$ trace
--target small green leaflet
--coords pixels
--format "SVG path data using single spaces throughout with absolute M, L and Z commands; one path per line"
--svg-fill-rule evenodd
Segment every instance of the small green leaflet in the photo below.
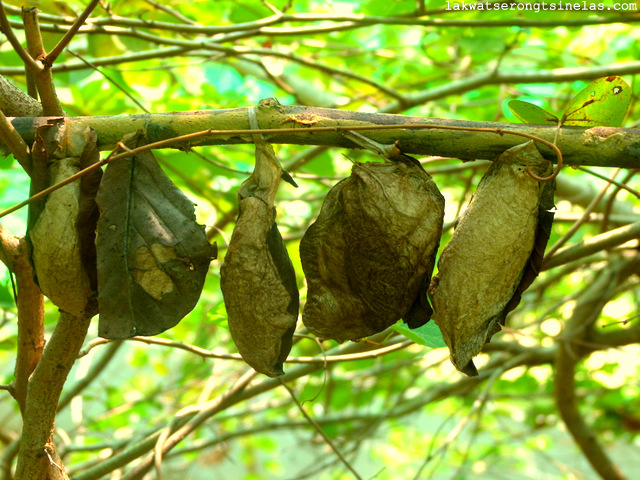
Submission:
M 569 104 L 566 111 L 561 119 L 534 104 L 518 100 L 513 100 L 508 103 L 509 108 L 517 118 L 524 123 L 535 124 L 557 124 L 561 125 L 591 127 L 598 126 L 621 127 L 631 99 L 631 89 L 624 79 L 617 76 L 601 77 L 591 83 L 574 97 Z
M 531 103 L 519 100 L 511 100 L 507 105 L 512 112 L 521 122 L 531 124 L 556 124 L 560 121 L 556 116 L 536 105 Z
M 414 329 L 409 328 L 403 323 L 399 322 L 393 325 L 392 324 L 392 329 L 403 335 L 417 344 L 428 346 L 434 348 L 439 348 L 447 346 L 442 338 L 442 335 L 436 324 L 432 321 L 431 321 L 422 326 Z

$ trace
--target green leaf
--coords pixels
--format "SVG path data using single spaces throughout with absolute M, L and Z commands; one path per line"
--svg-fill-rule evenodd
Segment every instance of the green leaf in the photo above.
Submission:
M 572 100 L 562 118 L 562 124 L 587 127 L 600 126 L 618 127 L 622 126 L 631 98 L 631 87 L 619 76 L 610 76 L 597 79 L 576 95 Z
M 15 301 L 13 295 L 13 293 L 9 279 L 7 278 L 6 282 L 0 283 L 0 307 L 4 310 L 9 310 L 15 306 Z
M 413 329 L 408 328 L 404 323 L 395 323 L 391 328 L 418 344 L 428 346 L 434 348 L 439 348 L 447 346 L 444 342 L 440 331 L 435 323 L 431 321 L 420 327 Z
M 538 106 L 531 103 L 519 100 L 512 100 L 507 104 L 512 113 L 521 121 L 528 124 L 551 124 L 553 125 L 558 124 L 559 120 L 556 116 Z

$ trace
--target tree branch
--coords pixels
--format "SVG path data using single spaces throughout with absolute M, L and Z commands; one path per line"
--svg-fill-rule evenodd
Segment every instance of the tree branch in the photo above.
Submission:
M 82 345 L 90 322 L 90 318 L 77 317 L 62 311 L 57 325 L 29 382 L 24 420 L 16 473 L 16 480 L 27 480 L 44 478 L 51 479 L 67 479 L 66 475 L 61 468 L 53 440 L 54 425 L 60 393 Z
M 68 45 L 94 9 L 101 0 L 92 0 L 89 4 L 58 43 L 44 58 L 43 62 L 46 66 L 51 67 L 57 58 L 64 49 Z
M 33 268 L 30 261 L 28 248 L 25 237 L 19 240 L 18 248 L 13 260 L 13 272 L 16 278 L 18 322 L 18 336 L 15 371 L 15 377 L 13 383 L 14 395 L 24 419 L 26 413 L 26 407 L 29 379 L 41 359 L 45 342 L 44 337 L 44 298 L 39 287 L 35 282 Z
M 284 387 L 300 411 L 307 421 L 323 439 L 339 459 L 358 480 L 362 480 L 362 478 L 350 463 L 346 459 L 326 434 L 318 423 L 307 413 L 302 405 L 296 397 L 292 389 L 283 381 L 281 381 L 282 386 Z
M 39 288 L 33 280 L 34 276 L 25 238 L 17 238 L 0 226 L 0 240 L 2 247 L 0 251 L 0 259 L 16 277 L 18 324 L 18 333 L 15 372 L 15 377 L 11 385 L 11 392 L 18 404 L 24 417 L 28 381 L 41 357 L 44 344 L 44 298 Z
M 37 117 L 43 115 L 42 106 L 39 102 L 16 87 L 7 81 L 4 77 L 0 76 L 0 108 L 7 117 Z
M 43 43 L 38 23 L 37 10 L 36 6 L 23 9 L 23 18 L 28 49 L 30 54 L 42 68 L 36 70 L 32 68 L 36 85 L 42 104 L 44 114 L 50 116 L 64 116 L 64 112 L 57 96 L 50 67 L 44 65 L 43 61 L 46 57 L 46 53 Z
M 588 347 L 581 346 L 583 342 L 590 341 L 593 325 L 613 293 L 616 285 L 638 267 L 640 260 L 636 259 L 629 261 L 619 261 L 599 273 L 594 281 L 585 288 L 578 298 L 570 319 L 566 323 L 556 351 L 554 387 L 556 406 L 566 426 L 585 457 L 603 480 L 622 480 L 626 478 L 610 459 L 598 441 L 594 433 L 587 424 L 579 411 L 576 393 L 575 370 L 580 358 L 590 351 Z
M 402 151 L 408 154 L 433 155 L 469 160 L 494 158 L 509 148 L 522 143 L 522 139 L 508 135 L 485 132 L 448 132 L 438 129 L 438 125 L 471 128 L 487 128 L 504 133 L 513 132 L 534 135 L 552 143 L 556 130 L 556 126 L 539 126 L 492 122 L 473 122 L 307 107 L 292 105 L 260 113 L 260 124 L 269 136 L 269 143 L 320 145 L 343 148 L 357 147 L 341 135 L 341 131 L 368 129 L 367 136 L 380 143 L 391 144 L 398 140 Z M 98 134 L 98 146 L 102 149 L 111 149 L 124 135 L 145 129 L 150 142 L 165 141 L 178 136 L 209 130 L 208 134 L 191 140 L 187 143 L 165 144 L 162 148 L 187 148 L 201 145 L 246 144 L 251 143 L 246 109 L 132 115 L 109 117 L 74 117 L 67 121 L 90 125 Z M 563 154 L 565 164 L 633 168 L 640 168 L 640 154 L 634 146 L 640 141 L 640 130 L 603 127 L 588 128 L 562 127 L 558 145 Z M 28 145 L 33 142 L 36 128 L 49 120 L 45 117 L 35 118 L 14 118 L 12 123 Z M 551 161 L 557 160 L 554 152 L 547 147 L 539 146 L 541 153 Z
M 456 11 L 444 9 L 434 9 L 424 14 L 438 15 L 438 18 L 418 18 L 410 16 L 391 16 L 385 17 L 354 14 L 309 13 L 287 14 L 275 14 L 255 21 L 229 25 L 219 25 L 211 26 L 194 24 L 188 25 L 115 16 L 92 18 L 90 24 L 97 26 L 113 25 L 113 26 L 172 31 L 188 34 L 203 34 L 209 36 L 251 30 L 259 34 L 272 36 L 288 34 L 298 35 L 297 31 L 289 27 L 276 28 L 275 25 L 296 23 L 327 22 L 336 23 L 331 28 L 335 29 L 345 27 L 357 28 L 375 25 L 388 25 L 434 27 L 444 28 L 449 27 L 473 27 L 477 28 L 516 27 L 547 28 L 565 26 L 573 27 L 593 25 L 620 24 L 631 24 L 640 22 L 637 17 L 628 15 L 603 16 L 552 20 L 514 17 L 502 20 L 489 20 L 461 19 L 449 20 L 441 18 L 442 15 L 457 15 Z M 43 29 L 48 28 L 59 31 L 55 24 L 67 25 L 72 22 L 71 18 L 42 13 L 42 19 L 55 25 L 43 25 Z M 20 8 L 7 5 L 6 10 L 14 14 L 20 14 Z
M 0 108 L 0 140 L 7 146 L 14 157 L 21 165 L 27 174 L 31 174 L 30 150 L 20 135 L 16 131 Z
M 640 222 L 636 222 L 595 236 L 561 249 L 556 252 L 553 256 L 545 260 L 540 271 L 544 271 L 580 259 L 598 252 L 604 250 L 610 249 L 640 237 Z
M 5 12 L 5 7 L 1 0 L 0 1 L 0 26 L 2 31 L 13 48 L 23 61 L 27 68 L 34 71 L 42 70 L 43 66 L 37 63 L 33 58 L 23 47 L 15 35 L 7 18 Z
M 398 111 L 451 95 L 458 94 L 473 90 L 485 85 L 545 83 L 555 83 L 579 80 L 595 79 L 600 77 L 612 75 L 626 75 L 640 72 L 640 61 L 593 67 L 576 67 L 522 72 L 506 71 L 486 71 L 458 80 L 448 81 L 436 87 L 430 88 L 421 92 L 405 95 L 404 104 L 393 102 L 384 107 L 380 112 L 394 112 Z

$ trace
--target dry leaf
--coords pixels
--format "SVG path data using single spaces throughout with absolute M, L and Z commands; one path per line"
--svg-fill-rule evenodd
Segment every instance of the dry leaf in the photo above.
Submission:
M 242 184 L 238 192 L 239 214 L 221 272 L 221 287 L 225 302 L 230 332 L 239 352 L 247 363 L 257 371 L 272 377 L 284 374 L 283 365 L 290 351 L 299 311 L 299 296 L 293 267 L 275 221 L 276 212 L 274 206 L 275 198 L 283 171 L 271 146 L 258 135 L 253 135 L 256 146 L 256 165 L 251 177 Z M 251 128 L 256 128 L 254 119 Z
M 317 219 L 308 229 L 300 244 L 301 259 L 308 285 L 307 301 L 303 313 L 303 322 L 311 332 L 318 336 L 339 341 L 356 340 L 380 332 L 402 318 L 414 329 L 427 322 L 432 312 L 426 298 L 426 291 L 433 268 L 442 227 L 444 208 L 444 200 L 431 178 L 415 159 L 401 154 L 396 162 L 354 164 L 351 176 L 335 185 L 328 194 Z
M 295 273 L 274 219 L 275 209 L 269 206 L 260 198 L 251 196 L 240 200 L 240 212 L 221 271 L 221 286 L 227 311 L 229 327 L 233 339 L 244 360 L 257 371 L 272 377 L 284 374 L 283 363 L 290 352 L 298 315 L 299 304 Z
M 92 206 L 91 192 L 81 186 L 81 181 L 75 181 L 51 193 L 44 202 L 30 211 L 30 227 L 29 235 L 32 248 L 32 258 L 39 285 L 43 293 L 59 308 L 76 316 L 95 313 L 95 306 L 88 308 L 88 302 L 95 288 L 89 278 L 95 278 L 95 259 L 92 265 L 90 245 L 93 241 L 90 235 L 95 229 L 96 217 L 85 214 Z M 95 132 L 89 127 L 69 124 L 64 120 L 57 120 L 38 129 L 33 159 L 41 165 L 34 170 L 39 171 L 46 164 L 47 178 L 39 189 L 59 182 L 78 172 L 84 164 L 95 162 L 97 153 Z
M 434 318 L 451 353 L 451 359 L 456 368 L 469 375 L 478 375 L 472 359 L 503 325 L 507 313 L 517 306 L 521 294 L 530 284 L 537 274 L 548 238 L 553 215 L 553 185 L 536 181 L 526 171 L 527 166 L 540 176 L 546 176 L 552 171 L 552 165 L 540 155 L 532 141 L 507 150 L 492 165 L 481 180 L 469 205 L 460 217 L 451 240 L 443 251 L 438 262 L 438 273 L 433 279 L 428 292 L 434 307 Z

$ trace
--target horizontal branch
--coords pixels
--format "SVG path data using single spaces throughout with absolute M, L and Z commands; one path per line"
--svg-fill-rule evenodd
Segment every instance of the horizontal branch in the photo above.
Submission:
M 523 139 L 505 133 L 515 132 L 533 135 L 551 142 L 555 138 L 556 126 L 539 126 L 492 122 L 477 122 L 428 118 L 298 106 L 279 106 L 259 109 L 259 122 L 262 129 L 274 130 L 268 137 L 269 142 L 278 144 L 317 145 L 344 148 L 355 148 L 354 144 L 342 136 L 341 132 L 352 128 L 365 129 L 373 127 L 365 134 L 378 142 L 390 144 L 399 141 L 399 146 L 405 153 L 459 158 L 463 160 L 493 159 L 507 149 L 522 143 Z M 97 133 L 99 147 L 104 150 L 110 149 L 127 134 L 145 130 L 149 142 L 167 141 L 178 136 L 212 129 L 210 135 L 177 144 L 168 143 L 165 147 L 185 149 L 201 145 L 252 144 L 246 109 L 235 109 L 98 117 L 73 117 L 67 121 L 91 126 Z M 562 127 L 557 144 L 563 153 L 565 163 L 572 165 L 640 168 L 640 129 Z M 48 122 L 48 117 L 24 117 L 11 119 L 15 128 L 28 144 L 32 144 L 36 128 Z M 489 128 L 499 130 L 500 134 L 484 132 L 448 131 L 436 127 L 449 126 L 472 128 Z M 539 146 L 541 153 L 552 162 L 557 158 L 550 148 Z
M 276 35 L 288 33 L 292 28 L 287 26 L 277 27 L 274 25 L 296 23 L 331 23 L 341 25 L 347 24 L 353 27 L 379 25 L 414 26 L 443 28 L 448 27 L 473 27 L 477 28 L 512 27 L 537 27 L 541 28 L 560 27 L 572 27 L 620 23 L 629 24 L 640 22 L 638 17 L 625 14 L 592 16 L 585 18 L 566 18 L 550 19 L 524 18 L 516 16 L 499 20 L 457 19 L 445 19 L 441 17 L 446 14 L 456 15 L 456 11 L 443 8 L 429 11 L 433 16 L 414 17 L 409 15 L 397 16 L 372 16 L 360 14 L 305 13 L 288 14 L 280 13 L 254 21 L 237 24 L 211 26 L 196 24 L 191 25 L 115 16 L 91 18 L 88 23 L 81 31 L 93 31 L 94 26 L 114 25 L 114 26 L 171 31 L 175 31 L 186 34 L 200 34 L 211 35 L 245 31 L 257 31 L 264 35 Z M 71 24 L 75 18 L 58 16 L 44 13 L 40 15 L 43 21 L 50 21 L 53 25 L 43 24 L 43 30 L 60 31 L 56 24 Z M 20 8 L 8 5 L 4 8 L 11 14 L 20 15 Z M 16 23 L 15 28 L 21 26 Z
M 544 70 L 518 71 L 503 70 L 493 71 L 489 70 L 457 80 L 448 80 L 444 83 L 435 87 L 426 89 L 420 92 L 407 94 L 402 105 L 398 105 L 396 101 L 384 106 L 384 111 L 389 112 L 397 111 L 399 107 L 407 108 L 423 104 L 445 96 L 458 94 L 487 85 L 518 84 L 551 83 L 569 82 L 579 80 L 590 80 L 611 75 L 632 75 L 640 72 L 640 61 L 635 61 L 591 67 L 573 67 Z
M 604 250 L 610 249 L 640 237 L 640 222 L 636 222 L 631 224 L 611 230 L 561 249 L 557 251 L 555 255 L 544 261 L 542 267 L 542 271 L 550 269 L 580 259 L 598 252 Z

